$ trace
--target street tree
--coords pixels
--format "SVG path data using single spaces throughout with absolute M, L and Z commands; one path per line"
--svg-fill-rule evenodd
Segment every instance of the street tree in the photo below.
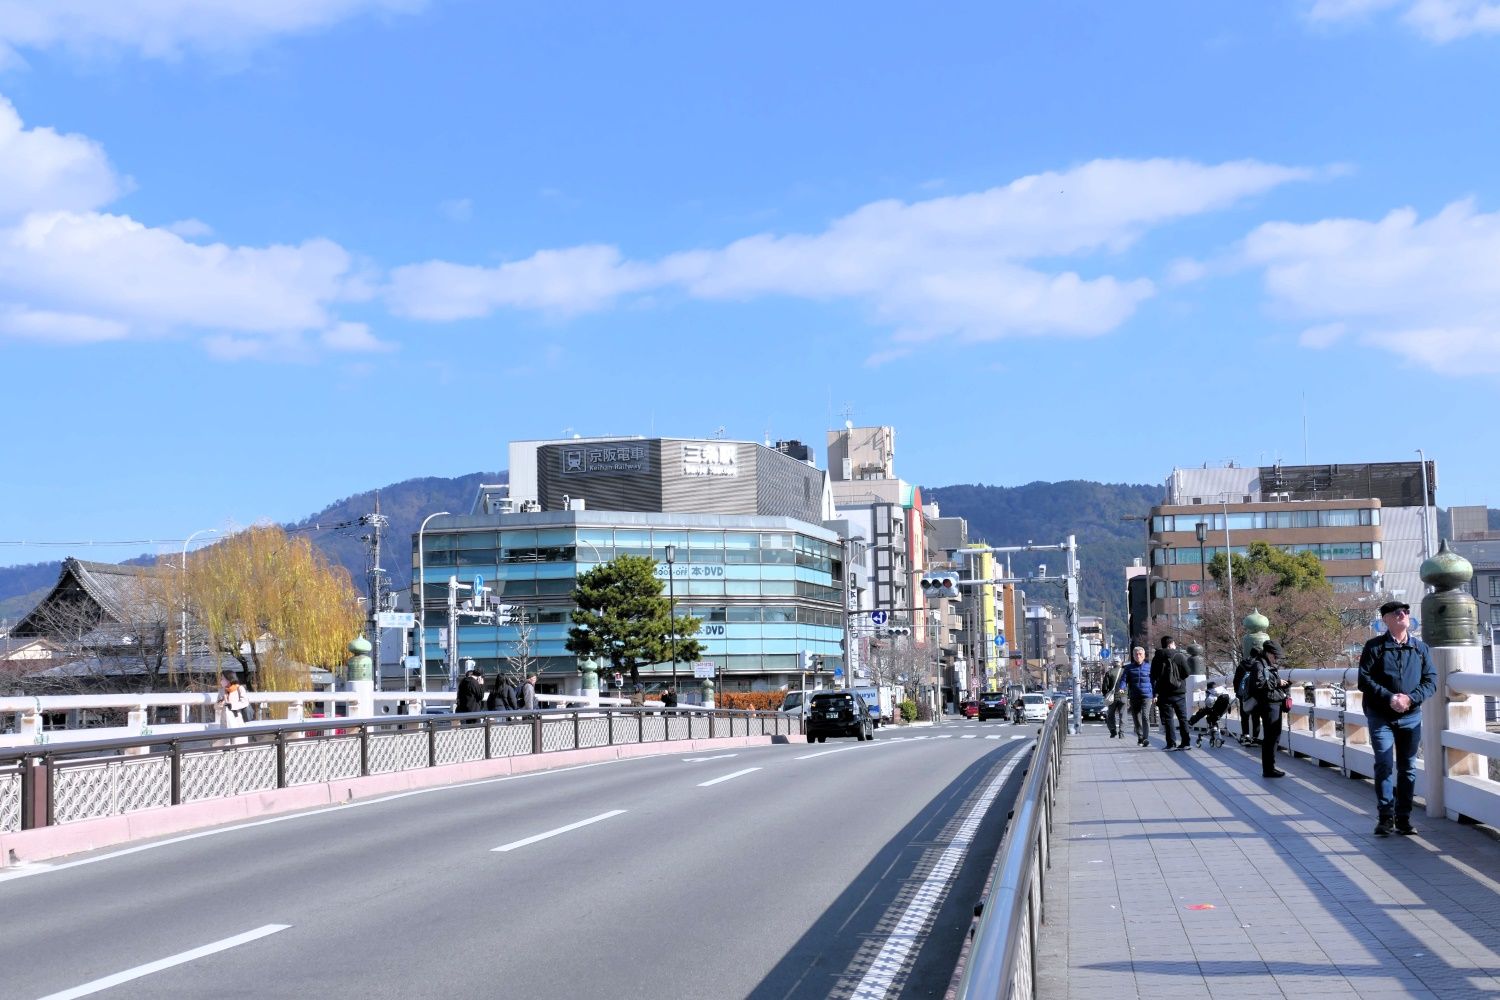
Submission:
M 1230 666 L 1242 655 L 1234 640 L 1242 632 L 1241 619 L 1252 610 L 1258 610 L 1271 621 L 1270 632 L 1282 645 L 1286 662 L 1298 665 L 1327 664 L 1359 640 L 1364 615 L 1358 613 L 1359 595 L 1338 592 L 1330 585 L 1314 552 L 1289 553 L 1265 542 L 1251 542 L 1246 555 L 1236 555 L 1229 564 L 1220 553 L 1209 565 L 1207 570 L 1220 587 L 1201 601 L 1198 636 L 1212 659 Z M 1232 614 L 1225 582 L 1229 572 L 1233 573 L 1235 602 Z
M 362 630 L 364 615 L 348 572 L 332 563 L 304 536 L 290 536 L 278 526 L 260 525 L 242 531 L 188 556 L 186 590 L 195 616 L 212 650 L 235 661 L 247 682 L 262 690 L 306 690 L 310 685 L 309 668 L 340 669 L 347 655 L 347 643 Z
M 572 596 L 575 606 L 565 647 L 576 656 L 607 660 L 613 671 L 628 672 L 632 686 L 639 683 L 639 666 L 667 662 L 674 654 L 678 663 L 691 663 L 701 659 L 704 648 L 694 637 L 698 632 L 702 621 L 692 615 L 676 614 L 674 629 L 669 598 L 662 596 L 663 582 L 655 577 L 656 561 L 650 557 L 622 554 L 579 575 Z

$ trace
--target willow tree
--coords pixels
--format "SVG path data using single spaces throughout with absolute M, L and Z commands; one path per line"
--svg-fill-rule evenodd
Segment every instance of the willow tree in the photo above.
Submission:
M 332 563 L 303 536 L 290 536 L 279 527 L 267 525 L 242 531 L 188 556 L 186 589 L 197 623 L 214 651 L 235 660 L 252 687 L 264 690 L 308 690 L 310 667 L 338 670 L 347 655 L 347 643 L 362 630 L 364 615 L 348 572 Z

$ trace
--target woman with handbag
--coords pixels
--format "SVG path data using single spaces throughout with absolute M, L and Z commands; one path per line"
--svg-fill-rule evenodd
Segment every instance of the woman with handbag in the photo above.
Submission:
M 223 709 L 225 729 L 243 724 L 248 721 L 247 717 L 250 711 L 250 703 L 244 688 L 239 682 L 238 675 L 232 672 L 227 672 L 220 675 L 219 680 L 221 692 L 217 705 Z

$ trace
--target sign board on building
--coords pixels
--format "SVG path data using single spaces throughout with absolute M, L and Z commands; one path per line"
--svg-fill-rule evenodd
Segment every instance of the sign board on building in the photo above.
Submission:
M 645 445 L 624 443 L 616 445 L 598 445 L 566 447 L 561 450 L 561 471 L 563 475 L 584 474 L 633 474 L 650 472 L 650 462 L 649 451 Z
M 682 446 L 682 475 L 689 477 L 737 477 L 738 467 L 738 445 L 726 443 L 701 443 L 685 442 Z
M 698 661 L 693 664 L 693 676 L 697 679 L 712 679 L 715 675 L 717 668 L 717 663 L 714 661 Z
M 376 613 L 376 625 L 380 628 L 394 628 L 409 629 L 415 625 L 415 615 L 410 612 L 393 612 L 387 611 Z

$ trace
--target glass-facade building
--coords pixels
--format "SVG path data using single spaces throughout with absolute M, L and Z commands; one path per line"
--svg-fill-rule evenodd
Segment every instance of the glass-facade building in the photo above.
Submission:
M 448 668 L 443 638 L 449 623 L 450 580 L 485 587 L 497 601 L 523 609 L 530 633 L 527 642 L 545 687 L 567 692 L 577 690 L 579 660 L 565 648 L 573 607 L 571 596 L 578 575 L 621 554 L 654 557 L 664 597 L 674 591 L 677 613 L 702 619 L 697 639 L 705 648 L 703 659 L 720 667 L 726 690 L 777 687 L 797 681 L 804 651 L 823 655 L 828 668 L 841 663 L 846 580 L 838 534 L 798 518 L 757 515 L 566 510 L 507 514 L 443 516 L 432 519 L 421 538 L 413 537 L 413 580 L 421 579 L 426 645 L 424 653 L 429 679 L 447 678 Z M 517 654 L 522 632 L 516 624 L 478 623 L 473 615 L 459 616 L 457 654 L 491 675 Z M 641 679 L 660 683 L 670 675 L 671 663 L 641 666 Z M 678 664 L 679 683 L 692 677 L 691 665 Z M 669 587 L 666 547 L 676 547 Z M 457 590 L 458 604 L 470 599 L 471 590 Z

